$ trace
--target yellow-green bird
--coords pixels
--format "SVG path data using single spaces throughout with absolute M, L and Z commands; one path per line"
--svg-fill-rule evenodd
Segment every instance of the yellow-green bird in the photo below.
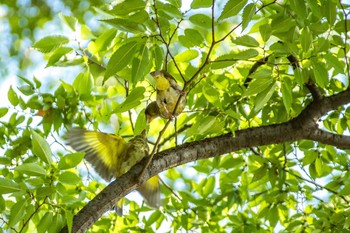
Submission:
M 116 135 L 86 130 L 81 128 L 71 128 L 65 136 L 67 142 L 75 151 L 85 152 L 85 159 L 92 165 L 94 169 L 101 177 L 107 181 L 110 181 L 113 177 L 117 178 L 128 172 L 131 168 L 145 157 L 148 156 L 148 147 L 144 132 L 140 135 L 136 136 L 127 142 L 121 137 Z M 139 187 L 138 190 L 145 199 L 148 205 L 158 208 L 160 204 L 160 197 L 159 178 L 158 176 L 154 176 Z M 119 215 L 122 215 L 121 203 L 119 201 L 115 209 Z
M 148 125 L 153 119 L 154 119 L 159 116 L 160 116 L 160 110 L 156 101 L 154 101 L 147 105 L 147 106 L 145 110 L 146 120 Z
M 156 85 L 157 93 L 156 101 L 159 108 L 160 116 L 164 118 L 171 119 L 175 117 L 181 113 L 184 109 L 186 104 L 186 93 L 182 90 L 181 86 L 177 83 L 174 77 L 173 77 L 167 72 L 163 70 L 158 70 L 160 71 L 155 71 L 150 73 L 152 77 L 156 80 L 157 86 Z M 174 112 L 177 102 L 180 97 L 180 101 L 177 107 L 175 112 Z

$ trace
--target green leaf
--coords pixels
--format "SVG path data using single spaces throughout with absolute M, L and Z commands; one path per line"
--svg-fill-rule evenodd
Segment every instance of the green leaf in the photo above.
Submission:
M 108 62 L 105 74 L 105 80 L 116 73 L 121 70 L 130 63 L 135 54 L 134 54 L 136 49 L 138 45 L 136 41 L 132 41 L 128 43 L 127 43 L 122 46 L 116 51 L 113 54 Z
M 238 44 L 236 45 L 241 45 L 249 47 L 258 47 L 259 45 L 258 41 L 254 38 L 248 35 L 244 35 L 240 37 L 236 37 L 233 41 L 233 43 Z
M 204 28 L 207 29 L 211 27 L 211 18 L 208 16 L 204 14 L 197 14 L 190 16 L 189 20 L 191 20 L 189 21 L 196 25 Z
M 167 2 L 168 2 L 172 5 L 177 8 L 181 8 L 182 4 L 182 0 L 167 0 Z
M 248 26 L 249 22 L 251 22 L 252 19 L 255 14 L 256 8 L 256 7 L 254 3 L 251 3 L 249 4 L 244 8 L 242 16 L 242 30 L 243 30 Z
M 19 103 L 19 99 L 17 94 L 13 89 L 11 85 L 10 88 L 8 92 L 8 98 L 10 102 L 13 106 L 17 106 Z
M 301 46 L 304 51 L 305 52 L 309 51 L 310 48 L 312 43 L 313 39 L 312 33 L 307 26 L 303 28 L 300 33 L 300 40 Z
M 13 227 L 21 221 L 25 215 L 26 212 L 25 209 L 27 207 L 27 203 L 25 199 L 21 199 L 23 200 L 16 201 L 16 203 L 12 206 L 9 218 L 8 227 L 11 228 Z
M 147 225 L 150 226 L 154 223 L 161 217 L 162 214 L 163 213 L 158 210 L 155 210 L 149 217 L 147 220 Z
M 152 53 L 152 58 L 155 64 L 155 70 L 159 70 L 162 69 L 162 68 L 164 61 L 163 57 L 165 56 L 163 49 L 159 46 L 157 45 L 153 45 L 151 49 Z
M 57 48 L 63 45 L 63 44 L 67 44 L 69 41 L 69 39 L 67 37 L 59 35 L 55 36 L 48 36 L 41 39 L 33 44 L 33 48 L 34 48 L 43 53 L 47 53 L 52 51 Z
M 198 55 L 199 55 L 197 50 L 185 50 L 185 51 L 180 53 L 175 56 L 176 63 L 177 62 L 188 62 L 198 57 Z
M 217 19 L 221 20 L 237 15 L 243 8 L 246 5 L 247 1 L 248 0 L 229 0 L 224 7 L 223 12 L 222 10 L 220 17 Z
M 6 115 L 8 111 L 8 108 L 0 108 L 0 118 Z
M 319 177 L 321 177 L 323 173 L 323 163 L 321 158 L 317 157 L 316 156 L 315 163 L 315 169 L 318 176 Z
M 292 84 L 288 78 L 284 78 L 282 82 L 282 86 L 281 89 L 283 101 L 285 108 L 288 114 L 290 113 L 292 106 L 293 99 L 292 94 Z
M 321 88 L 325 88 L 328 84 L 329 82 L 327 69 L 325 68 L 323 64 L 316 61 L 314 61 L 312 62 L 314 77 L 315 75 L 315 80 L 316 82 Z
M 209 176 L 211 177 L 207 178 L 206 182 L 203 188 L 203 196 L 205 197 L 212 193 L 215 187 L 215 177 L 213 176 Z
M 191 9 L 206 8 L 211 7 L 212 3 L 212 0 L 193 0 L 191 4 Z
M 51 226 L 53 219 L 53 213 L 49 212 L 46 212 L 42 218 L 41 218 L 39 223 L 38 223 L 36 227 L 37 227 L 37 232 L 46 232 L 49 227 Z
M 31 81 L 24 77 L 19 75 L 16 76 L 19 78 L 30 86 L 34 89 L 35 88 L 33 83 Z
M 268 219 L 270 223 L 271 226 L 274 227 L 275 227 L 279 219 L 279 213 L 276 205 L 273 206 L 273 207 L 269 209 L 268 215 Z
M 300 85 L 304 85 L 306 81 L 303 74 L 302 69 L 299 67 L 297 67 L 294 71 L 295 81 Z
M 15 171 L 17 171 L 21 173 L 26 174 L 30 176 L 43 176 L 47 175 L 47 174 L 46 170 L 37 164 L 33 163 L 25 163 L 20 165 L 15 168 Z
M 126 16 L 131 13 L 132 13 L 145 9 L 146 5 L 146 2 L 142 0 L 126 0 L 114 6 L 112 10 L 109 12 L 111 13 L 118 16 Z
M 24 95 L 29 96 L 33 94 L 34 94 L 34 90 L 32 86 L 26 84 L 19 87 L 17 87 Z
M 347 196 L 350 195 L 350 184 L 346 184 L 339 193 L 339 195 Z
M 84 73 L 79 73 L 77 77 L 75 79 L 73 83 L 73 87 L 77 90 L 80 95 L 80 99 L 84 101 L 84 100 L 88 100 L 91 99 L 91 92 L 93 88 L 94 82 L 92 75 L 91 76 L 90 72 L 86 72 Z
M 61 158 L 58 164 L 58 168 L 61 170 L 69 169 L 74 167 L 76 166 L 83 160 L 85 153 L 81 152 L 79 152 L 75 153 L 69 154 Z
M 316 159 L 318 155 L 319 154 L 315 151 L 313 150 L 309 150 L 304 152 L 304 159 L 303 157 L 302 162 L 303 166 L 304 166 L 314 163 L 314 162 Z
M 135 127 L 134 134 L 137 135 L 141 134 L 142 131 L 147 128 L 145 112 L 145 109 L 143 109 L 138 115 L 138 116 L 135 123 Z
M 181 19 L 183 16 L 180 10 L 176 7 L 170 4 L 165 3 L 165 4 L 160 1 L 158 1 L 157 4 L 157 8 L 158 12 L 159 12 L 164 15 L 164 14 L 168 16 L 170 18 Z M 164 17 L 165 19 L 168 17 Z
M 119 105 L 115 108 L 113 112 L 116 113 L 121 113 L 129 110 L 139 105 L 141 100 L 144 98 L 145 88 L 143 87 L 135 87 L 123 103 Z
M 72 52 L 73 50 L 73 48 L 67 47 L 59 47 L 53 52 L 49 58 L 48 62 L 46 66 L 47 67 L 53 66 L 64 56 Z
M 297 14 L 297 16 L 303 20 L 305 20 L 307 17 L 307 9 L 304 0 L 290 0 L 290 6 L 293 11 Z
M 32 150 L 33 154 L 37 156 L 43 161 L 48 164 L 51 164 L 52 162 L 52 153 L 49 145 L 46 140 L 33 130 L 32 131 Z
M 75 17 L 62 14 L 61 12 L 59 15 L 59 16 L 68 26 L 72 31 L 75 31 L 76 29 L 77 19 Z
M 214 69 L 221 69 L 226 67 L 233 66 L 239 60 L 247 60 L 251 58 L 254 58 L 259 55 L 258 51 L 254 49 L 246 49 L 248 50 L 236 51 L 234 52 L 229 54 L 225 54 L 220 56 L 216 58 L 215 62 L 212 62 L 211 64 L 211 68 Z
M 264 24 L 259 26 L 259 31 L 262 38 L 264 42 L 267 42 L 270 37 L 272 32 L 271 25 L 269 24 Z
M 267 173 L 268 169 L 268 165 L 266 164 L 262 165 L 261 167 L 254 171 L 254 175 L 252 181 L 253 182 L 255 182 L 263 178 Z
M 337 11 L 337 4 L 330 0 L 326 1 L 322 1 L 321 5 L 323 16 L 325 16 L 329 24 L 329 25 L 333 27 L 336 19 Z
M 22 191 L 21 186 L 16 183 L 13 181 L 4 177 L 0 177 L 0 194 L 12 193 Z
M 274 81 L 274 80 L 272 77 L 272 75 L 271 70 L 267 69 L 261 69 L 263 70 L 259 70 L 251 75 L 252 80 L 249 84 L 248 88 L 244 93 L 242 97 L 244 97 L 254 95 L 260 93 L 269 87 Z
M 336 26 L 335 24 L 334 28 L 339 34 L 345 33 L 350 31 L 350 19 L 346 20 L 343 20 L 337 21 Z
M 144 79 L 144 77 L 149 71 L 149 69 L 147 69 L 150 62 L 149 57 L 149 51 L 147 45 L 143 45 L 145 46 L 141 46 L 139 53 L 141 60 L 135 60 L 136 58 L 133 60 L 138 62 L 133 62 L 132 71 L 132 82 L 135 84 L 140 81 Z
M 189 48 L 192 47 L 196 46 L 200 46 L 204 44 L 204 39 L 202 35 L 198 30 L 190 29 L 185 29 L 184 34 L 184 35 L 179 36 L 179 40 L 184 46 Z
M 70 210 L 65 210 L 65 217 L 67 225 L 68 231 L 70 233 L 72 232 L 73 220 L 73 216 L 74 218 L 73 212 Z
M 111 29 L 105 31 L 96 39 L 95 44 L 95 48 L 96 52 L 103 51 L 107 49 L 110 45 L 114 38 L 115 38 L 117 31 L 115 28 L 111 28 Z
M 62 184 L 74 185 L 78 184 L 81 180 L 75 173 L 68 171 L 64 171 L 66 172 L 61 173 L 58 178 L 59 182 L 64 183 Z
M 272 95 L 274 92 L 277 85 L 276 81 L 269 85 L 264 91 L 259 93 L 256 97 L 254 103 L 254 111 L 257 112 L 271 99 Z
M 140 33 L 144 33 L 146 29 L 145 30 L 145 26 L 139 23 L 131 21 L 131 20 L 120 18 L 112 18 L 114 19 L 100 20 L 103 22 L 107 23 L 111 25 L 117 29 L 123 31 L 132 33 L 136 34 Z
M 216 105 L 217 101 L 219 101 L 220 96 L 220 92 L 215 88 L 211 85 L 204 85 L 202 91 L 203 94 L 208 101 L 213 104 Z
M 325 60 L 326 59 L 329 69 L 334 68 L 334 70 L 338 73 L 344 74 L 344 72 L 345 64 L 343 63 L 337 58 L 332 54 L 330 53 L 328 53 L 324 55 Z

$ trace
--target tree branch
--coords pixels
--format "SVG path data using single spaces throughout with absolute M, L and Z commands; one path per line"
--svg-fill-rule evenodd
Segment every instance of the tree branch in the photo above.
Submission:
M 156 154 L 138 184 L 136 180 L 148 159 L 146 158 L 117 180 L 113 181 L 81 210 L 74 218 L 72 232 L 84 232 L 107 211 L 111 209 L 115 202 L 137 188 L 137 186 L 157 174 L 165 170 L 190 162 L 202 159 L 218 156 L 243 149 L 248 148 L 272 144 L 284 143 L 306 139 L 332 145 L 344 149 L 350 149 L 350 136 L 338 135 L 318 129 L 316 123 L 319 118 L 328 112 L 336 109 L 340 106 L 350 103 L 350 91 L 347 90 L 332 96 L 326 97 L 320 100 L 314 100 L 303 110 L 299 116 L 285 123 L 263 126 L 236 131 L 234 137 L 231 133 L 184 144 L 161 152 Z M 66 227 L 60 232 L 68 232 Z

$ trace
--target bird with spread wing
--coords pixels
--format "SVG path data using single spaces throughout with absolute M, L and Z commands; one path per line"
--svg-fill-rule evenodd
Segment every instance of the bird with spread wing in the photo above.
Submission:
M 65 136 L 68 145 L 77 151 L 85 152 L 85 160 L 89 162 L 97 173 L 108 182 L 113 178 L 118 178 L 127 172 L 136 164 L 144 158 L 148 156 L 148 148 L 147 141 L 145 137 L 145 131 L 140 135 L 136 136 L 127 142 L 121 137 L 113 134 L 91 131 L 80 128 L 71 128 Z M 137 189 L 149 205 L 156 208 L 160 206 L 160 196 L 159 177 L 155 176 L 145 182 Z M 119 215 L 122 215 L 122 202 L 118 202 L 116 206 L 116 210 Z

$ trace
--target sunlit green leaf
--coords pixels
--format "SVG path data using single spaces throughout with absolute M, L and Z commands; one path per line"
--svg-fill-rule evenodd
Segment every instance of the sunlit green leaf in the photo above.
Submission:
M 115 28 L 110 28 L 112 29 L 107 30 L 104 32 L 96 39 L 95 43 L 95 47 L 96 51 L 101 51 L 106 50 L 111 43 L 114 38 L 115 38 L 117 31 Z
M 272 95 L 274 92 L 277 85 L 277 83 L 275 82 L 273 82 L 263 91 L 258 94 L 255 99 L 254 104 L 254 111 L 257 112 L 271 99 Z
M 249 84 L 248 89 L 244 92 L 243 96 L 249 96 L 254 95 L 260 93 L 269 87 L 274 81 L 271 71 L 266 69 L 263 69 L 256 72 L 251 75 L 252 80 Z
M 289 79 L 284 79 L 282 82 L 281 93 L 282 91 L 283 102 L 287 112 L 289 113 L 291 110 L 293 98 L 292 91 L 292 85 Z
M 226 18 L 237 15 L 243 8 L 246 5 L 247 1 L 248 0 L 229 0 L 224 7 L 223 11 L 222 11 L 220 16 L 219 19 L 220 20 L 226 19 Z
M 238 45 L 241 45 L 249 47 L 257 47 L 259 46 L 259 42 L 254 38 L 251 36 L 247 35 L 243 35 L 243 36 L 238 37 L 233 40 L 233 44 L 234 43 Z
M 47 53 L 52 51 L 57 48 L 69 42 L 69 40 L 67 37 L 59 35 L 55 36 L 48 36 L 41 39 L 33 44 L 33 48 L 34 48 L 43 53 Z
M 15 226 L 16 224 L 22 220 L 26 212 L 25 211 L 26 206 L 27 208 L 27 203 L 25 199 L 23 199 L 18 201 L 12 206 L 9 218 L 8 226 L 11 227 Z
M 0 118 L 6 115 L 8 111 L 8 108 L 0 108 Z
M 305 1 L 301 0 L 291 0 L 290 3 L 290 5 L 292 9 L 298 16 L 299 17 L 304 20 L 307 18 L 307 9 L 305 3 Z
M 328 77 L 328 73 L 326 69 L 323 64 L 316 61 L 312 63 L 314 76 L 315 76 L 316 83 L 322 88 L 324 88 L 328 85 L 329 81 Z
M 191 16 L 190 16 L 189 20 L 194 24 L 202 27 L 206 28 L 206 29 L 211 27 L 211 18 L 208 16 L 204 14 L 196 14 Z
M 73 86 L 78 92 L 80 94 L 81 100 L 86 100 L 91 98 L 91 93 L 94 83 L 92 76 L 89 72 L 84 72 L 86 73 L 79 73 L 77 77 L 75 79 L 73 83 Z
M 149 73 L 149 69 L 147 69 L 149 64 L 149 51 L 147 46 L 145 45 L 146 46 L 141 46 L 139 53 L 140 57 L 140 60 L 135 58 L 134 59 L 133 65 L 132 68 L 132 82 L 136 84 L 139 81 L 143 80 L 145 75 L 148 73 Z
M 70 53 L 74 50 L 73 49 L 69 47 L 60 47 L 56 49 L 51 55 L 46 66 L 47 67 L 54 66 L 61 58 Z
M 10 102 L 13 106 L 17 106 L 19 103 L 19 99 L 17 93 L 13 90 L 12 85 L 9 89 L 8 94 L 8 98 Z
M 9 193 L 18 192 L 22 190 L 20 186 L 21 185 L 19 185 L 13 181 L 9 179 L 0 177 L 0 194 L 4 194 Z
M 145 91 L 145 88 L 143 87 L 138 87 L 132 90 L 132 91 L 123 103 L 119 105 L 115 108 L 113 112 L 115 113 L 119 113 L 127 111 L 139 105 L 141 100 L 143 99 Z
M 146 4 L 146 2 L 142 0 L 126 0 L 128 1 L 124 1 L 114 6 L 110 13 L 115 14 L 113 15 L 125 16 L 131 13 L 139 11 L 145 8 Z
M 46 140 L 33 130 L 31 131 L 32 135 L 32 150 L 33 154 L 37 156 L 43 161 L 49 164 L 51 164 L 52 160 L 52 153 L 49 145 Z
M 112 19 L 100 20 L 111 25 L 117 29 L 120 30 L 127 32 L 136 33 L 141 33 L 145 32 L 145 28 L 142 24 L 134 22 L 130 20 L 122 18 L 114 18 Z
M 264 24 L 259 27 L 259 31 L 263 40 L 263 41 L 267 42 L 270 37 L 272 32 L 271 27 L 271 25 L 269 24 Z
M 58 164 L 58 168 L 61 170 L 63 170 L 75 167 L 76 166 L 83 160 L 85 153 L 79 152 L 75 153 L 69 154 L 61 158 Z
M 188 62 L 196 58 L 197 58 L 198 54 L 198 51 L 196 50 L 185 50 L 184 52 L 180 53 L 175 56 L 175 60 L 178 62 Z
M 21 165 L 20 165 L 15 168 L 15 170 L 21 173 L 26 174 L 30 176 L 43 176 L 47 175 L 47 171 L 42 167 L 37 164 L 33 163 L 25 163 Z
M 107 65 L 106 71 L 105 74 L 105 79 L 115 74 L 122 69 L 127 65 L 128 65 L 134 56 L 134 53 L 137 47 L 137 42 L 133 41 L 130 42 L 122 46 L 115 52 L 114 52 Z
M 212 193 L 215 187 L 215 178 L 214 176 L 210 176 L 207 180 L 203 188 L 203 195 L 206 196 L 207 196 Z
M 255 13 L 256 9 L 256 7 L 254 3 L 249 3 L 251 4 L 246 5 L 243 11 L 242 20 L 242 27 L 243 31 L 248 25 L 250 21 L 251 22 L 252 19 Z
M 306 52 L 309 50 L 312 43 L 313 37 L 312 38 L 312 33 L 310 31 L 308 27 L 304 27 L 301 32 L 300 37 L 300 42 L 303 50 Z
M 81 180 L 75 173 L 68 171 L 64 171 L 66 172 L 62 172 L 58 177 L 58 180 L 62 183 L 71 185 L 75 185 L 79 183 Z
M 72 31 L 75 31 L 76 30 L 77 20 L 75 17 L 71 16 L 65 15 L 61 13 L 60 15 L 59 13 L 60 18 L 67 24 Z
M 191 7 L 192 9 L 205 8 L 207 8 L 211 6 L 212 4 L 212 0 L 194 0 L 193 2 L 192 0 Z

